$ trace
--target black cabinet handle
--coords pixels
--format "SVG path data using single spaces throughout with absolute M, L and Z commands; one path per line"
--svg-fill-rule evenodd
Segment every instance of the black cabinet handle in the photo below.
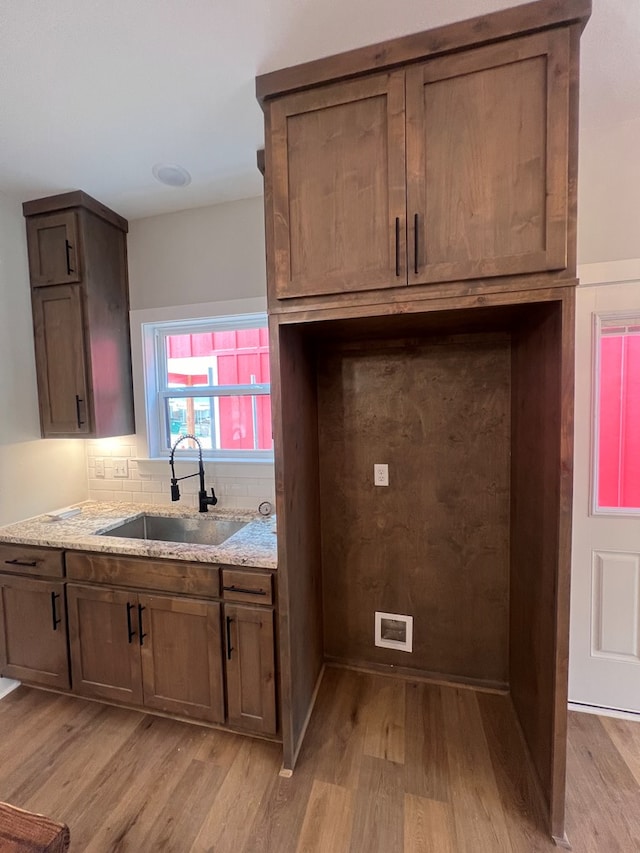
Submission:
M 417 276 L 419 269 L 419 262 L 418 258 L 419 244 L 419 214 L 415 212 L 414 219 L 414 271 Z
M 400 275 L 400 221 L 399 217 L 396 217 L 395 222 L 395 273 L 398 278 Z
M 29 560 L 22 560 L 15 558 L 17 559 L 5 560 L 4 563 L 10 565 L 16 565 L 28 567 L 36 567 L 38 560 L 27 561 Z
M 134 607 L 134 605 L 128 602 L 127 603 L 126 607 L 127 611 L 127 619 L 128 641 L 131 645 L 136 632 L 132 628 L 131 616 L 131 612 Z
M 223 586 L 223 591 L 231 591 L 240 593 L 265 596 L 268 594 L 267 591 L 260 589 L 252 589 L 240 587 L 233 585 L 230 586 Z
M 72 246 L 67 239 L 65 242 L 66 258 L 67 274 L 70 275 L 76 271 L 71 267 L 70 258 L 70 251 L 72 248 Z
M 233 620 L 228 615 L 226 618 L 226 629 L 227 651 L 227 659 L 231 661 L 231 653 L 233 650 L 231 644 L 231 623 Z
M 76 394 L 75 398 L 76 400 L 77 425 L 79 428 L 84 425 L 85 421 L 81 419 L 80 404 L 84 402 L 83 398 Z
M 57 632 L 57 626 L 62 622 L 61 618 L 57 618 L 56 599 L 60 597 L 60 594 L 56 593 L 52 590 L 51 595 L 52 623 L 53 630 Z
M 143 632 L 143 626 L 142 613 L 146 608 L 140 604 L 138 604 L 138 614 L 139 634 L 139 638 L 140 646 L 143 646 L 143 641 L 147 634 Z

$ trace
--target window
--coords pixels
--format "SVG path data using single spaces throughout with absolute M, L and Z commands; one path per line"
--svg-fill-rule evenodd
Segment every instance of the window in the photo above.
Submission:
M 595 419 L 596 423 L 594 447 L 595 451 L 595 511 L 627 513 L 640 510 L 640 316 L 620 316 L 596 317 L 596 370 Z
M 147 421 L 150 456 L 168 456 L 171 448 L 181 435 L 191 434 L 197 437 L 207 458 L 272 460 L 272 443 L 268 333 L 265 314 L 252 314 L 217 318 L 143 324 L 147 369 Z M 195 442 L 185 441 L 176 450 L 176 455 L 191 455 L 195 447 Z

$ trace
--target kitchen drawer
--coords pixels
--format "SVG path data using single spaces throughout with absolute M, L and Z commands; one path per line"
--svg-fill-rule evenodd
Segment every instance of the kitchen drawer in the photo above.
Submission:
M 0 571 L 7 573 L 13 573 L 25 576 L 64 577 L 64 564 L 63 551 L 32 546 L 3 543 L 0 546 Z
M 71 580 L 170 592 L 209 598 L 220 597 L 219 569 L 217 565 L 146 558 L 127 557 L 77 552 L 67 552 L 66 562 L 67 568 L 67 577 Z
M 248 602 L 253 602 L 257 604 L 271 605 L 273 601 L 273 591 L 272 574 L 264 572 L 229 569 L 222 569 L 222 598 L 227 601 Z

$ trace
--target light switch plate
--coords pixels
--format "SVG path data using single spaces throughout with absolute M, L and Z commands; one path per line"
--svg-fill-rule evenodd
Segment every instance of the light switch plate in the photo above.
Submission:
M 105 467 L 104 458 L 95 458 L 95 476 L 98 478 L 105 478 Z
M 125 458 L 113 458 L 113 474 L 114 478 L 128 478 L 129 474 L 128 465 L 128 460 Z

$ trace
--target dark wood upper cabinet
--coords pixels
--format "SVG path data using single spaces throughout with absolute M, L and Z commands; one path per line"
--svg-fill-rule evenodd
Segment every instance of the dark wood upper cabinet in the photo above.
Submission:
M 390 287 L 406 281 L 406 231 L 404 109 L 404 72 L 374 75 L 359 81 L 338 84 L 284 98 L 273 104 L 271 119 L 272 123 L 271 172 L 273 183 L 275 288 L 278 298 Z
M 77 282 L 81 280 L 78 221 L 74 210 L 67 210 L 59 213 L 44 214 L 27 220 L 29 262 L 31 282 L 33 286 L 44 286 Z
M 561 26 L 497 41 L 437 47 L 437 38 L 423 33 L 424 62 L 415 62 L 419 35 L 410 44 L 412 61 L 382 72 L 341 80 L 347 60 L 340 56 L 317 62 L 320 77 L 335 74 L 336 81 L 299 89 L 304 70 L 281 71 L 284 92 L 266 101 L 265 193 L 268 255 L 274 254 L 269 273 L 270 305 L 289 298 L 337 296 L 411 285 L 458 284 L 458 294 L 467 286 L 509 290 L 515 283 L 495 278 L 525 275 L 546 276 L 547 286 L 575 276 L 574 234 L 569 234 L 575 212 L 575 137 L 578 24 Z M 375 57 L 382 65 L 395 48 L 383 44 Z M 438 297 L 454 292 L 431 288 Z M 282 310 L 296 309 L 281 302 Z
M 102 437 L 134 433 L 133 402 L 128 312 L 129 306 L 126 242 L 127 222 L 81 191 L 24 203 L 23 211 L 26 217 L 41 428 L 43 437 Z
M 448 56 L 406 69 L 407 125 L 407 198 L 410 240 L 409 284 L 414 284 L 520 274 L 563 269 L 567 264 L 569 29 L 541 33 Z

